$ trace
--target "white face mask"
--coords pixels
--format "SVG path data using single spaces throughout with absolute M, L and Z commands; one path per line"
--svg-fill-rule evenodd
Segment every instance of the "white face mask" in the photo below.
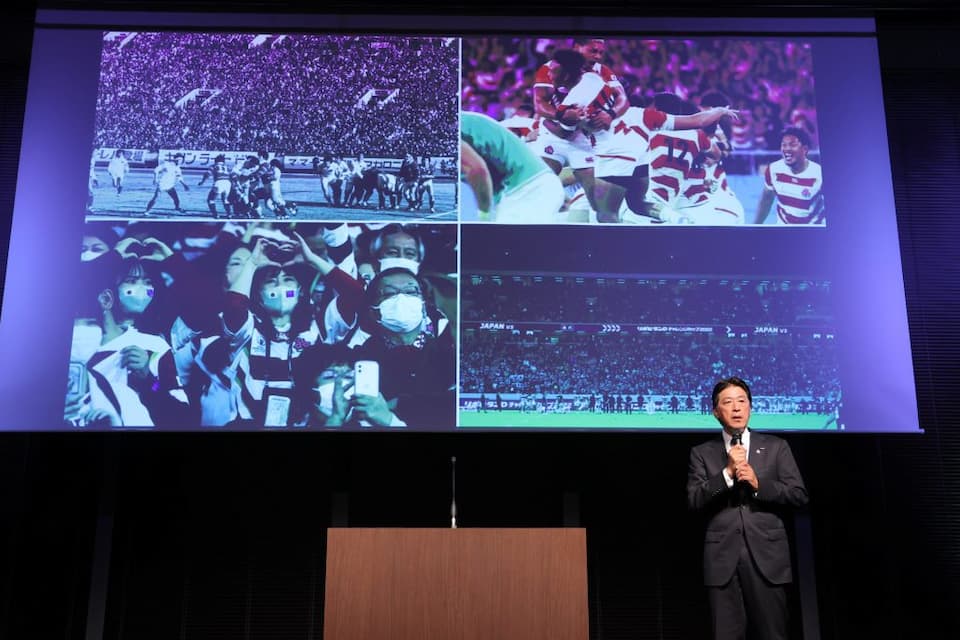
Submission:
M 74 362 L 86 363 L 96 352 L 100 345 L 102 340 L 102 330 L 99 326 L 78 324 L 74 326 L 71 347 L 70 360 Z
M 403 268 L 409 271 L 415 275 L 418 274 L 420 263 L 408 258 L 397 258 L 391 257 L 389 258 L 384 258 L 380 260 L 380 271 L 382 272 L 392 268 Z
M 102 255 L 107 251 L 88 250 L 81 252 L 81 261 L 86 262 L 91 261 Z
M 299 299 L 299 290 L 295 287 L 271 287 L 264 289 L 261 297 L 262 303 L 264 308 L 272 312 L 283 314 L 292 312 L 296 306 Z
M 155 291 L 153 286 L 142 283 L 132 283 L 128 284 L 124 283 L 119 286 L 118 291 L 118 296 L 121 307 L 129 313 L 142 314 L 149 305 L 153 298 Z
M 379 323 L 389 331 L 396 333 L 408 333 L 420 327 L 424 319 L 424 302 L 419 296 L 403 293 L 399 293 L 384 300 L 374 308 L 379 310 L 381 316 Z

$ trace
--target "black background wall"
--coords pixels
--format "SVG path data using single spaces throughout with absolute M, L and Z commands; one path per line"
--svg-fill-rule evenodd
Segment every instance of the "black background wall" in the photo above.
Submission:
M 689 447 L 705 438 L 702 434 L 0 434 L 0 638 L 80 638 L 102 629 L 104 638 L 321 638 L 325 531 L 332 523 L 359 526 L 448 526 L 450 456 L 457 456 L 460 526 L 587 526 L 592 638 L 705 638 L 707 611 L 699 576 L 701 530 L 684 507 L 685 462 Z M 864 0 L 845 6 L 726 4 L 724 15 L 868 15 L 877 17 L 888 127 L 921 421 L 926 433 L 913 436 L 789 436 L 813 500 L 798 524 L 811 530 L 811 556 L 801 558 L 800 570 L 814 573 L 819 627 L 811 631 L 823 638 L 960 638 L 960 402 L 957 395 L 960 304 L 960 208 L 955 189 L 960 170 L 960 66 L 958 16 L 947 2 L 909 8 Z M 33 18 L 31 6 L 11 13 L 2 27 L 0 101 L 0 233 L 8 238 Z M 594 2 L 588 7 L 533 1 L 519 9 L 499 0 L 471 10 L 488 14 L 587 13 L 722 14 L 703 1 L 629 7 Z M 308 11 L 314 7 L 263 2 L 168 2 L 40 2 L 43 8 Z M 395 5 L 325 3 L 326 12 L 400 11 Z M 471 6 L 405 5 L 403 11 L 470 13 Z M 794 620 L 795 637 L 817 637 Z M 2 377 L 16 375 L 15 363 L 6 363 Z

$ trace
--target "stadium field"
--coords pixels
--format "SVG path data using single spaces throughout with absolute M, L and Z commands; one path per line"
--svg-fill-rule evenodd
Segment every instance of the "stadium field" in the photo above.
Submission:
M 118 194 L 111 186 L 110 175 L 98 168 L 96 174 L 100 186 L 93 188 L 93 201 L 86 220 L 110 220 L 121 218 L 195 220 L 212 220 L 206 201 L 211 185 L 209 178 L 203 186 L 197 186 L 204 172 L 184 171 L 184 179 L 191 189 L 187 192 L 178 183 L 177 191 L 186 214 L 177 213 L 169 196 L 162 192 L 148 217 L 142 216 L 147 204 L 154 193 L 153 170 L 135 168 L 125 177 L 122 193 Z M 456 182 L 434 180 L 435 213 L 430 213 L 426 205 L 421 210 L 407 211 L 405 206 L 394 210 L 382 210 L 374 208 L 358 208 L 336 207 L 327 205 L 321 191 L 319 178 L 309 174 L 285 174 L 282 179 L 283 196 L 287 201 L 297 203 L 297 215 L 288 220 L 312 220 L 410 222 L 457 221 Z M 273 219 L 272 215 L 262 207 L 264 219 Z M 222 205 L 218 200 L 217 207 L 219 215 L 224 216 Z M 377 194 L 370 199 L 372 205 L 377 205 Z
M 526 429 L 602 429 L 702 430 L 719 428 L 719 424 L 712 415 L 689 412 L 648 414 L 644 413 L 620 414 L 581 412 L 555 413 L 538 413 L 513 410 L 479 412 L 472 411 L 459 411 L 459 428 Z M 779 431 L 790 431 L 837 430 L 837 423 L 832 421 L 830 416 L 819 414 L 764 414 L 754 413 L 751 418 L 751 427 L 758 430 Z

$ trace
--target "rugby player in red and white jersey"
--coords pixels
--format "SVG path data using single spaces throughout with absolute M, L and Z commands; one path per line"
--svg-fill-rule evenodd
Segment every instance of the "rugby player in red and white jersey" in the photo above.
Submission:
M 681 189 L 682 193 L 677 208 L 689 224 L 705 226 L 731 226 L 745 224 L 745 209 L 730 187 L 722 163 L 722 155 L 726 153 L 714 137 L 713 141 L 720 149 L 721 159 L 708 155 L 692 167 Z
M 763 224 L 768 216 L 771 205 L 776 200 L 777 219 L 780 224 L 825 224 L 825 212 L 822 188 L 822 175 L 821 166 L 807 157 L 810 146 L 810 136 L 802 129 L 790 127 L 783 132 L 781 139 L 781 150 L 782 158 L 770 164 L 764 173 L 764 189 L 758 206 L 754 223 Z
M 645 108 L 631 107 L 622 117 L 615 120 L 611 128 L 613 141 L 604 154 L 597 157 L 596 176 L 626 189 L 622 204 L 618 203 L 622 221 L 634 223 L 661 221 L 671 210 L 658 206 L 670 202 L 681 193 L 679 181 L 686 178 L 691 158 L 681 156 L 678 160 L 654 159 L 655 167 L 651 170 L 651 154 L 662 155 L 668 152 L 671 144 L 678 148 L 688 146 L 711 150 L 712 146 L 699 129 L 712 126 L 725 116 L 735 120 L 737 112 L 725 106 L 715 106 L 701 112 L 691 105 L 681 107 L 682 101 L 672 94 L 660 94 L 653 105 Z M 660 197 L 648 198 L 648 184 L 651 176 L 656 176 L 658 183 L 655 187 L 668 189 Z
M 596 181 L 593 171 L 596 153 L 603 151 L 604 145 L 610 138 L 610 126 L 613 120 L 624 114 L 629 105 L 623 86 L 610 68 L 602 63 L 605 52 L 605 40 L 598 38 L 581 38 L 575 40 L 575 50 L 558 49 L 553 59 L 542 65 L 535 74 L 533 91 L 536 116 L 542 120 L 537 140 L 533 143 L 537 152 L 557 174 L 565 166 L 570 166 L 586 193 L 601 222 L 615 222 L 619 220 L 617 208 L 612 202 L 622 199 L 622 189 L 609 183 Z M 583 79 L 588 80 L 576 92 Z
M 681 198 L 678 206 L 691 224 L 707 226 L 724 226 L 739 225 L 745 223 L 745 209 L 730 186 L 722 160 L 731 154 L 731 148 L 729 135 L 732 130 L 733 119 L 723 117 L 719 122 L 704 129 L 719 152 L 719 155 L 706 155 L 692 167 L 682 188 Z M 729 104 L 729 98 L 718 92 L 709 92 L 700 99 L 700 108 L 705 109 Z

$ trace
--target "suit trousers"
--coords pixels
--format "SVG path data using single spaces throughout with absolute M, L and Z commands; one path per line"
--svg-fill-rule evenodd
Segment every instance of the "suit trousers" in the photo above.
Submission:
M 771 584 L 760 572 L 752 558 L 745 538 L 740 549 L 737 567 L 730 581 L 721 587 L 707 587 L 711 610 L 713 638 L 717 640 L 746 640 L 749 627 L 750 637 L 759 640 L 788 640 L 788 617 L 786 585 Z

